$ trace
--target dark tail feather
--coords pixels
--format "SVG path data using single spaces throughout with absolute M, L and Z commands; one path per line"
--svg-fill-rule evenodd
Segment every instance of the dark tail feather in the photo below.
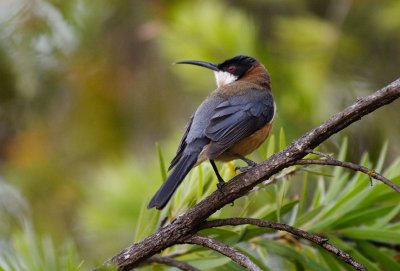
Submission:
M 159 210 L 165 207 L 171 197 L 182 181 L 197 161 L 198 154 L 183 155 L 174 168 L 170 176 L 166 180 L 150 201 L 147 207 L 149 209 L 154 207 Z

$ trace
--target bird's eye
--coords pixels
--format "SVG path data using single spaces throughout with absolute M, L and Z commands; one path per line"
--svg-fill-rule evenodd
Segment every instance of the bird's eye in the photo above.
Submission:
M 229 72 L 230 73 L 234 73 L 236 70 L 236 66 L 232 66 L 234 65 L 230 66 L 227 68 L 228 73 Z

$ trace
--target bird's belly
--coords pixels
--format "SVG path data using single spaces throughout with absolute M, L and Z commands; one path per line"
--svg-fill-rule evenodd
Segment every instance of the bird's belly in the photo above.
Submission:
M 243 156 L 247 155 L 251 153 L 259 147 L 265 140 L 267 138 L 272 127 L 272 123 L 269 123 L 251 135 L 241 140 L 234 145 L 225 152 L 216 158 L 216 160 L 221 161 L 228 161 L 233 160 L 238 158 L 237 153 Z

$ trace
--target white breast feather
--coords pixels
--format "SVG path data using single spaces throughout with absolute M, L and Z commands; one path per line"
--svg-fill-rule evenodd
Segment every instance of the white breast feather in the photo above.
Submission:
M 216 81 L 217 87 L 221 87 L 222 86 L 233 82 L 237 80 L 238 78 L 238 77 L 227 72 L 221 71 L 218 71 L 214 72 L 214 73 Z

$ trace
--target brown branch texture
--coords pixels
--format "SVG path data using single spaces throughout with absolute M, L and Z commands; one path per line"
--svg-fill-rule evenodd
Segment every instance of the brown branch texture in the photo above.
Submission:
M 330 157 L 326 159 L 304 159 L 293 162 L 293 164 L 300 165 L 327 165 L 343 167 L 364 173 L 373 178 L 380 181 L 390 187 L 395 191 L 400 193 L 400 186 L 392 182 L 391 181 L 375 171 L 363 166 L 354 163 L 341 161 L 338 160 L 333 158 L 334 157 Z
M 296 236 L 301 238 L 306 239 L 316 244 L 321 247 L 327 251 L 336 255 L 342 260 L 347 263 L 353 266 L 357 270 L 367 270 L 364 266 L 359 263 L 352 257 L 347 253 L 333 245 L 329 243 L 327 239 L 323 237 L 313 234 L 307 232 L 293 227 L 282 223 L 267 221 L 259 219 L 249 218 L 229 218 L 227 219 L 221 219 L 209 221 L 200 224 L 199 228 L 203 229 L 224 226 L 234 226 L 248 224 L 254 225 L 260 227 L 265 227 L 273 229 L 290 233 Z
M 155 255 L 144 261 L 143 263 L 158 263 L 170 266 L 175 267 L 181 270 L 186 271 L 198 271 L 200 270 L 190 265 L 185 262 L 179 261 L 175 259 L 168 257 L 159 256 Z
M 225 244 L 214 239 L 199 235 L 193 235 L 188 238 L 183 238 L 182 243 L 193 244 L 199 245 L 204 247 L 209 248 L 230 258 L 235 262 L 242 266 L 248 270 L 253 271 L 261 271 L 261 269 L 256 265 L 246 256 L 237 250 Z

